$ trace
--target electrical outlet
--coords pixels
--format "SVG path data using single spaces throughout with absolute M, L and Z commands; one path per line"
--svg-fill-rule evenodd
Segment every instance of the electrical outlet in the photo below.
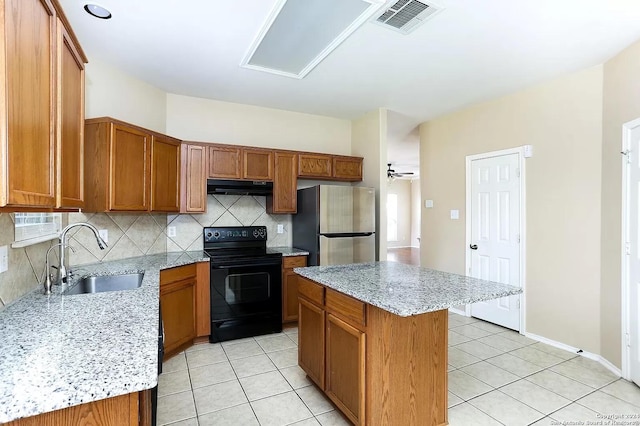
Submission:
M 176 227 L 174 226 L 170 226 L 167 228 L 168 234 L 167 232 L 168 237 L 176 237 Z
M 106 243 L 108 243 L 108 230 L 106 229 L 103 229 L 99 230 L 99 235 L 103 240 Z
M 277 227 L 277 233 L 280 234 L 284 233 L 284 225 L 282 224 L 278 224 Z
M 0 247 L 0 273 L 4 272 L 8 270 L 8 246 L 5 245 Z

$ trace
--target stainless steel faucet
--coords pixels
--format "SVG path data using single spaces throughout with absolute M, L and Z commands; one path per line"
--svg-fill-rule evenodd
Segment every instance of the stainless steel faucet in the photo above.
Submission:
M 106 242 L 100 237 L 99 232 L 94 226 L 88 223 L 81 222 L 68 225 L 61 232 L 59 239 L 59 264 L 57 272 L 57 283 L 64 287 L 67 281 L 68 275 L 65 263 L 65 249 L 67 246 L 67 234 L 70 229 L 76 227 L 80 227 L 80 226 L 89 228 L 94 234 L 98 245 L 101 250 L 104 250 L 107 246 Z

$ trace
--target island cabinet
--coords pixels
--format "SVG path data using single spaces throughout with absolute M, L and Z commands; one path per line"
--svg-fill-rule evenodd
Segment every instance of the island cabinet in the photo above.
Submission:
M 209 145 L 209 177 L 220 179 L 268 181 L 272 181 L 274 169 L 273 160 L 273 151 L 269 149 L 265 149 L 233 146 L 231 145 Z
M 0 87 L 0 206 L 6 211 L 27 207 L 45 209 L 82 207 L 82 137 L 81 124 L 84 113 L 84 65 L 87 61 L 57 1 L 53 0 L 6 0 L 0 3 L 0 30 L 3 40 L 0 56 L 0 68 L 3 76 Z
M 409 425 L 431 426 L 447 425 L 447 330 L 448 312 L 444 310 L 406 317 L 402 317 L 356 299 L 299 275 L 299 365 L 350 421 L 356 425 Z
M 85 172 L 85 187 L 93 189 L 87 196 L 85 210 L 89 212 L 128 211 L 154 211 L 177 212 L 180 208 L 180 141 L 160 134 L 107 117 L 85 120 L 85 147 L 86 151 Z
M 204 337 L 210 335 L 210 315 L 209 264 L 205 262 L 163 270 L 160 273 L 160 304 L 165 336 L 164 341 L 165 356 L 169 358 L 194 344 L 198 337 Z
M 6 426 L 50 426 L 73 425 L 114 426 L 151 426 L 151 397 L 150 390 L 146 390 L 100 400 L 50 412 L 5 423 Z
M 283 323 L 294 322 L 298 320 L 298 277 L 293 270 L 294 268 L 307 266 L 307 256 L 284 256 L 282 264 L 282 296 L 283 300 L 282 305 L 282 315 Z

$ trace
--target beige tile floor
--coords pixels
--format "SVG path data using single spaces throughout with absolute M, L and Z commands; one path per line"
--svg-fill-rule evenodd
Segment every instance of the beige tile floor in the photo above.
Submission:
M 617 377 L 595 361 L 534 341 L 496 325 L 450 313 L 449 320 L 449 422 L 451 426 L 494 425 L 540 425 L 585 424 L 589 421 L 606 423 L 605 415 L 630 416 L 617 421 L 636 422 L 640 421 L 640 388 Z M 167 361 L 159 378 L 158 424 L 177 426 L 220 426 L 349 425 L 330 402 L 314 387 L 297 364 L 297 328 L 282 333 L 215 344 L 197 345 Z

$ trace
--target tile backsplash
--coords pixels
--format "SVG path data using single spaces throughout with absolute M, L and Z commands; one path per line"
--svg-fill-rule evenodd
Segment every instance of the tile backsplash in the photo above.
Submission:
M 106 261 L 151 254 L 163 253 L 167 251 L 166 223 L 167 219 L 167 214 L 132 213 L 69 213 L 68 223 L 88 222 L 100 230 L 106 229 L 108 233 L 108 247 L 104 250 L 100 250 L 93 234 L 90 230 L 80 227 L 69 230 L 69 244 L 76 252 L 70 251 L 68 257 L 70 265 L 76 265 Z
M 202 238 L 203 228 L 211 226 L 257 226 L 262 225 L 267 227 L 268 240 L 267 245 L 271 247 L 278 246 L 287 246 L 291 244 L 291 215 L 269 215 L 266 211 L 266 198 L 262 196 L 212 195 L 208 195 L 208 200 L 207 212 L 203 214 L 179 215 L 167 215 L 167 225 L 176 227 L 176 236 L 167 238 L 167 251 L 179 251 L 202 250 L 203 246 Z M 282 224 L 284 228 L 284 233 L 277 234 L 277 224 Z
M 202 233 L 205 226 L 253 226 L 263 225 L 267 227 L 268 237 L 267 246 L 291 246 L 291 215 L 269 215 L 266 211 L 266 197 L 222 195 L 208 195 L 208 204 L 207 213 L 174 215 L 141 213 L 68 213 L 68 223 L 88 222 L 99 229 L 108 231 L 108 247 L 104 250 L 100 250 L 93 235 L 88 229 L 80 227 L 71 229 L 69 233 L 69 244 L 75 251 L 70 251 L 67 258 L 70 266 L 173 251 L 202 250 Z M 44 269 L 46 250 L 58 241 L 55 240 L 21 248 L 9 248 L 9 271 L 0 274 L 0 308 L 25 294 L 39 285 Z M 14 238 L 13 215 L 6 213 L 0 213 L 0 245 L 10 245 Z M 167 226 L 176 227 L 176 237 L 167 237 Z M 52 265 L 57 263 L 57 250 L 53 250 L 51 257 Z M 277 234 L 277 224 L 283 225 L 284 233 Z
M 0 274 L 0 308 L 9 303 L 19 298 L 33 289 L 38 286 L 43 274 L 44 269 L 46 252 L 50 246 L 56 242 L 55 240 L 41 243 L 21 248 L 11 248 L 10 246 L 14 239 L 14 228 L 13 215 L 8 213 L 0 213 L 0 246 L 8 245 L 8 270 Z M 51 262 L 55 265 L 57 253 L 51 253 Z

